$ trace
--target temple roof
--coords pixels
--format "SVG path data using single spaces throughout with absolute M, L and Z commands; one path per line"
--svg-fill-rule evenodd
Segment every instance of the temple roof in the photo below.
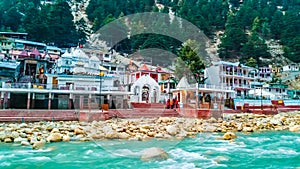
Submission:
M 149 71 L 149 69 L 147 65 L 145 64 L 143 64 L 140 68 L 140 70 L 147 71 Z
M 190 83 L 189 85 L 187 78 L 185 76 L 183 77 L 182 77 L 177 86 L 177 89 L 185 89 L 190 87 Z
M 67 49 L 66 52 L 61 56 L 63 57 L 72 58 L 71 52 L 70 54 Z
M 93 55 L 90 59 L 90 60 L 99 62 L 100 61 L 98 57 L 94 56 Z
M 19 55 L 19 56 L 28 57 L 28 52 L 25 50 L 23 50 Z
M 37 56 L 41 56 L 41 55 L 39 51 L 38 49 L 37 51 L 36 47 L 30 54 L 31 55 Z

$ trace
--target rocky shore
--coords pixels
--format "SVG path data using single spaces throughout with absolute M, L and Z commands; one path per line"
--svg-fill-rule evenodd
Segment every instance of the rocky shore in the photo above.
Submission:
M 31 146 L 35 149 L 40 148 L 46 143 L 65 141 L 63 142 L 76 141 L 89 141 L 105 139 L 112 139 L 145 140 L 152 138 L 165 139 L 182 139 L 188 137 L 194 137 L 201 132 L 220 132 L 224 133 L 223 139 L 230 140 L 235 138 L 235 132 L 253 132 L 271 130 L 279 131 L 284 130 L 288 130 L 294 132 L 300 132 L 300 112 L 292 112 L 288 113 L 282 113 L 272 116 L 252 114 L 226 114 L 223 119 L 219 119 L 211 118 L 207 120 L 193 118 L 171 117 L 150 118 L 138 119 L 113 119 L 105 121 L 95 121 L 90 123 L 74 121 L 44 122 L 26 123 L 0 123 L 0 144 L 7 143 L 13 143 L 25 146 Z

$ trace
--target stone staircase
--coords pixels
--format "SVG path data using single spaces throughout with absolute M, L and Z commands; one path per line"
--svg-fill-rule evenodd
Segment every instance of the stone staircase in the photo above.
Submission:
M 179 116 L 179 112 L 175 109 L 158 109 L 137 108 L 133 109 L 119 109 L 109 110 L 109 113 L 108 113 L 110 117 L 127 118 L 143 118 L 162 117 L 177 117 Z
M 0 110 L 0 122 L 23 122 L 42 121 L 77 121 L 78 119 L 78 115 L 75 110 L 40 110 L 34 109 L 36 110 L 13 109 L 9 109 L 7 110 Z

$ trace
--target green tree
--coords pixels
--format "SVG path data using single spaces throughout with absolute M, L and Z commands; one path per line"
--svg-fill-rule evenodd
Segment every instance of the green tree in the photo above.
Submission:
M 191 75 L 187 74 L 185 74 L 189 77 L 193 77 L 199 83 L 204 83 L 205 79 L 201 79 L 199 78 L 204 76 L 203 75 L 205 67 L 204 63 L 199 55 L 198 50 L 199 48 L 195 41 L 190 40 L 186 41 L 180 49 L 178 55 L 178 57 L 181 59 L 177 61 L 180 62 L 176 65 L 182 65 L 182 62 L 179 61 L 182 60 L 183 62 L 190 71 Z M 181 73 L 179 72 L 175 73 L 177 74 Z M 187 79 L 190 80 L 192 80 L 192 78 Z
M 256 59 L 255 59 L 252 57 L 251 57 L 246 61 L 245 65 L 251 67 L 255 68 L 256 66 L 257 68 L 257 63 Z
M 270 25 L 271 37 L 275 39 L 280 39 L 281 37 L 283 25 L 283 16 L 282 12 L 278 11 L 276 11 L 273 16 L 272 18 L 272 22 L 271 20 Z
M 245 33 L 243 31 L 236 17 L 233 13 L 231 13 L 228 18 L 224 34 L 223 35 L 221 38 L 221 43 L 219 46 L 219 51 L 218 49 L 219 55 L 222 59 L 223 57 L 223 60 L 231 58 L 239 58 L 240 56 L 241 49 L 246 41 L 247 41 L 247 37 Z
M 73 16 L 71 14 L 70 7 L 66 1 L 62 0 L 58 0 L 55 4 L 50 6 L 49 20 L 48 23 L 49 29 L 52 31 L 49 33 L 50 39 L 49 37 L 49 42 L 53 43 L 58 46 L 69 46 L 69 44 L 77 45 L 79 41 L 79 39 L 85 39 L 84 34 L 76 30 L 75 26 L 72 20 L 73 20 Z
M 268 51 L 268 47 L 266 44 L 264 39 L 262 38 L 260 33 L 261 29 L 261 25 L 260 21 L 258 17 L 256 17 L 253 22 L 249 38 L 248 42 L 243 46 L 242 51 L 242 60 L 246 60 L 252 57 L 256 60 L 259 66 L 261 66 L 265 64 L 260 61 L 260 58 L 263 58 L 270 59 L 271 55 Z

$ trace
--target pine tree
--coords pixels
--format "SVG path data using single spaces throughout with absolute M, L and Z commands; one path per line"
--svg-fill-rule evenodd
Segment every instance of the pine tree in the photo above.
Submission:
M 205 67 L 204 63 L 199 55 L 198 51 L 199 47 L 197 45 L 195 41 L 189 40 L 185 42 L 179 51 L 178 56 L 183 62 L 190 71 L 191 75 L 190 74 L 186 74 L 187 76 L 192 77 L 199 83 L 204 83 L 205 79 L 201 78 L 203 79 L 199 78 L 204 76 L 203 75 Z M 182 63 L 179 59 L 178 62 L 179 67 Z M 179 74 L 179 72 L 175 73 L 178 74 Z

